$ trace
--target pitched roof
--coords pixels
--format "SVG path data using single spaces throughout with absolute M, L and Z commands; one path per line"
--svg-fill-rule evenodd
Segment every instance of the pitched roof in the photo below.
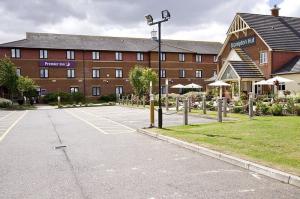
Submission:
M 273 74 L 279 74 L 296 73 L 300 73 L 300 56 L 297 56 L 295 57 L 287 63 L 283 65 L 284 66 Z
M 26 33 L 26 39 L 0 44 L 0 47 L 7 47 L 30 48 L 60 49 L 92 50 L 122 51 L 139 51 L 144 52 L 157 50 L 157 42 L 151 39 L 143 38 L 112 37 L 102 36 L 74 35 L 66 34 L 37 33 Z M 222 44 L 218 42 L 192 41 L 176 40 L 162 40 L 162 47 L 164 52 L 191 52 L 203 54 L 218 54 Z
M 270 15 L 264 15 L 244 13 L 237 13 L 249 26 L 251 28 L 255 30 L 269 46 L 272 50 L 300 51 L 300 18 L 279 16 L 277 17 Z

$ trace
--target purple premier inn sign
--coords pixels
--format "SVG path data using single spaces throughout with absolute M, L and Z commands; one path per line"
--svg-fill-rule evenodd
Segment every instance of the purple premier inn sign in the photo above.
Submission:
M 47 61 L 43 60 L 45 61 L 40 61 L 40 67 L 57 67 L 62 68 L 75 67 L 75 61 Z

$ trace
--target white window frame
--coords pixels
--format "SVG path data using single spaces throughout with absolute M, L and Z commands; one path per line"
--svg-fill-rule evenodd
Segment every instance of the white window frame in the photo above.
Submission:
M 137 61 L 144 61 L 144 53 L 142 52 L 137 52 Z
M 185 54 L 183 53 L 179 53 L 178 56 L 178 58 L 180 62 L 184 62 L 185 60 Z
M 166 53 L 165 52 L 161 52 L 160 57 L 161 61 L 166 61 Z
M 115 92 L 116 90 L 116 95 L 120 94 L 121 96 L 123 94 L 124 90 L 123 86 L 116 86 Z
M 92 78 L 100 78 L 100 69 L 92 69 Z
M 115 60 L 118 61 L 122 61 L 123 59 L 123 53 L 121 52 L 115 52 Z
M 79 91 L 79 87 L 70 87 L 70 93 L 78 93 Z
M 260 64 L 264 64 L 268 63 L 268 55 L 267 51 L 261 51 L 259 57 L 259 62 Z
M 217 62 L 218 61 L 217 58 L 219 58 L 215 55 L 213 58 L 213 62 Z
M 75 69 L 73 68 L 68 68 L 67 71 L 67 77 L 70 78 L 75 78 Z
M 195 71 L 195 74 L 196 78 L 203 78 L 203 70 L 199 69 Z
M 48 59 L 48 51 L 44 49 L 40 49 L 40 53 L 39 58 L 42 59 Z
M 12 48 L 11 51 L 11 57 L 14 58 L 21 58 L 21 50 L 18 48 Z
M 93 86 L 92 89 L 92 96 L 100 96 L 101 92 L 101 88 L 98 86 Z
M 197 63 L 201 63 L 202 61 L 202 55 L 200 54 L 196 54 L 196 61 Z
M 123 69 L 115 69 L 115 77 L 118 78 L 123 78 Z
M 286 89 L 286 84 L 284 83 L 279 83 L 278 88 L 279 91 L 285 91 Z
M 166 78 L 166 69 L 161 69 L 161 78 Z
M 92 54 L 92 59 L 95 60 L 100 60 L 100 52 L 98 51 L 93 51 Z
M 75 51 L 73 50 L 68 50 L 66 51 L 67 59 L 70 60 L 74 60 L 75 58 Z
M 49 72 L 48 68 L 40 68 L 40 78 L 49 78 Z
M 186 77 L 186 73 L 184 69 L 179 69 L 179 78 L 185 78 Z

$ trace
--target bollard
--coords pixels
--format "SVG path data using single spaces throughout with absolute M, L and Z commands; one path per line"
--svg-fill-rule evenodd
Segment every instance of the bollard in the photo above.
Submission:
M 59 95 L 57 98 L 58 104 L 58 108 L 61 108 L 61 97 Z
M 152 93 L 150 96 L 150 127 L 154 127 L 154 101 Z
M 249 94 L 249 118 L 252 119 L 253 117 L 253 101 L 252 94 Z
M 129 96 L 127 96 L 126 99 L 126 104 L 128 107 L 129 103 Z
M 143 106 L 145 109 L 145 96 L 143 96 Z
M 203 114 L 206 114 L 206 97 L 207 96 L 203 95 L 202 100 L 202 104 Z
M 218 100 L 218 119 L 217 117 L 218 121 L 218 122 L 222 122 L 222 100 L 220 97 Z
M 133 106 L 134 102 L 133 95 L 131 95 L 131 106 Z
M 140 103 L 139 98 L 139 97 L 137 97 L 137 107 L 139 107 L 139 101 Z
M 225 97 L 223 97 L 223 116 L 226 117 L 227 117 L 227 98 Z
M 167 112 L 169 110 L 168 103 L 168 95 L 166 93 L 165 102 L 165 106 Z
M 176 112 L 180 111 L 179 110 L 179 97 L 176 97 Z
M 184 125 L 188 125 L 188 100 L 185 99 L 183 102 L 184 106 L 184 118 L 183 119 Z

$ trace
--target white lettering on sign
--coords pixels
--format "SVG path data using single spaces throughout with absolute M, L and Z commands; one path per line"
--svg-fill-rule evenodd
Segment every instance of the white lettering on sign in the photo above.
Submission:
M 253 37 L 250 37 L 237 40 L 231 42 L 231 48 L 238 48 L 247 46 L 254 45 L 256 43 L 256 39 L 253 35 Z

